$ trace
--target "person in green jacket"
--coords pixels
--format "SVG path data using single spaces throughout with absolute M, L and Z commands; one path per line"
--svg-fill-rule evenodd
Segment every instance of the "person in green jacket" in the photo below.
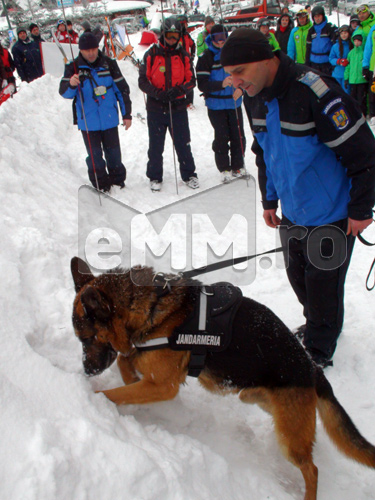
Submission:
M 204 30 L 200 33 L 199 34 L 197 38 L 197 56 L 200 57 L 207 48 L 208 48 L 205 42 L 206 37 L 209 35 L 212 28 L 215 24 L 214 20 L 211 16 L 207 16 L 205 19 L 204 26 L 205 24 Z
M 270 32 L 270 23 L 268 19 L 264 18 L 260 19 L 258 23 L 258 27 L 260 31 L 268 40 L 271 46 L 273 51 L 280 50 L 280 46 L 274 34 L 275 33 Z
M 370 10 L 368 4 L 362 4 L 357 9 L 357 14 L 360 21 L 360 25 L 356 31 L 361 28 L 363 40 L 362 42 L 365 47 L 366 40 L 369 33 L 371 29 L 375 24 L 375 18 L 374 14 Z
M 290 35 L 287 48 L 287 55 L 294 61 L 301 64 L 305 64 L 306 56 L 306 45 L 307 35 L 309 30 L 313 25 L 313 24 L 308 15 L 308 13 L 305 9 L 301 9 L 303 10 L 298 11 L 296 16 L 297 20 L 297 27 L 293 28 Z
M 347 59 L 349 63 L 345 68 L 344 77 L 344 84 L 346 89 L 350 84 L 350 94 L 359 104 L 364 116 L 366 116 L 367 110 L 367 99 L 368 83 L 362 74 L 362 63 L 364 50 L 363 41 L 363 36 L 359 29 L 352 36 L 354 47 L 348 54 Z

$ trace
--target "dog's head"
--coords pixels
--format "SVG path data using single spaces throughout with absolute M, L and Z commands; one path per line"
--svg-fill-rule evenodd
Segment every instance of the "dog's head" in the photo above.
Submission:
M 113 363 L 117 356 L 117 352 L 112 346 L 109 340 L 113 333 L 112 324 L 112 320 L 114 313 L 114 307 L 109 297 L 99 288 L 94 286 L 95 279 L 86 263 L 77 257 L 74 257 L 71 262 L 71 269 L 77 295 L 74 301 L 73 312 L 73 325 L 77 336 L 82 343 L 83 353 L 83 365 L 86 374 L 90 376 L 100 374 Z

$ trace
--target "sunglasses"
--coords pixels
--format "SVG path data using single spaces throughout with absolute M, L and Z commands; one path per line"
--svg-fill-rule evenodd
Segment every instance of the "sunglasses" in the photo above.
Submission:
M 211 35 L 213 42 L 217 43 L 221 42 L 225 42 L 228 37 L 227 33 L 221 32 L 223 33 L 215 33 Z
M 363 6 L 358 7 L 356 11 L 358 15 L 359 12 L 360 13 L 367 12 L 369 9 L 367 5 L 363 5 Z
M 176 32 L 166 32 L 165 34 L 165 38 L 169 40 L 175 39 L 173 40 L 179 40 L 180 36 L 180 34 Z

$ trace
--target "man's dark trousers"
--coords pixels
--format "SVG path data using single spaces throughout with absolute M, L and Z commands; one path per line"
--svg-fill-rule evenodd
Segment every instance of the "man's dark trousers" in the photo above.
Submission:
M 212 146 L 215 156 L 215 162 L 217 167 L 220 172 L 234 170 L 238 170 L 244 167 L 244 162 L 243 158 L 245 150 L 245 141 L 243 127 L 243 118 L 240 106 L 237 111 L 233 109 L 223 110 L 214 110 L 208 109 L 208 115 L 215 132 L 215 137 Z M 229 149 L 230 151 L 230 159 L 229 156 Z
M 161 112 L 148 111 L 147 118 L 149 137 L 149 144 L 147 169 L 146 174 L 149 179 L 162 182 L 163 178 L 163 154 L 167 128 L 172 136 L 170 114 Z M 195 165 L 190 146 L 190 134 L 187 111 L 175 111 L 172 113 L 173 135 L 174 146 L 176 150 L 180 167 L 181 179 L 186 183 L 192 177 L 196 177 L 195 170 Z
M 87 132 L 82 130 L 82 134 L 88 154 L 86 161 L 88 168 L 88 172 L 89 178 L 93 186 L 97 187 L 95 176 L 95 171 L 97 177 L 99 189 L 104 189 L 109 188 L 113 185 L 120 185 L 125 181 L 126 175 L 126 170 L 122 162 L 118 131 L 118 126 L 104 131 L 91 131 Z M 105 161 L 103 157 L 103 150 L 104 151 Z
M 307 350 L 314 354 L 321 355 L 330 359 L 335 351 L 337 340 L 342 329 L 344 314 L 344 289 L 345 279 L 354 245 L 355 239 L 352 235 L 346 236 L 347 219 L 330 224 L 342 230 L 340 241 L 347 247 L 341 250 L 346 257 L 342 265 L 335 269 L 325 270 L 315 266 L 311 261 L 311 254 L 314 250 L 308 242 L 310 236 L 315 227 L 307 227 L 307 234 L 301 239 L 291 238 L 287 231 L 280 230 L 280 236 L 283 247 L 288 248 L 288 253 L 284 252 L 287 275 L 292 287 L 304 309 L 303 313 L 306 318 L 306 331 L 304 335 L 304 344 Z M 332 240 L 326 237 L 320 243 L 321 256 L 329 258 L 333 252 Z M 283 217 L 281 225 L 290 228 L 295 227 L 287 218 Z M 336 253 L 339 248 L 335 248 Z

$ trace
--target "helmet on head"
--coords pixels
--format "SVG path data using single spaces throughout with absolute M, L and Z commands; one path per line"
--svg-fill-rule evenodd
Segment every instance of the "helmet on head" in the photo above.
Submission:
M 187 23 L 188 21 L 188 17 L 185 15 L 179 15 L 178 14 L 177 19 L 180 23 Z
M 266 18 L 261 18 L 260 20 L 259 18 L 257 25 L 258 23 L 258 27 L 263 26 L 268 26 L 269 28 L 270 24 L 270 21 Z
M 311 14 L 312 18 L 313 18 L 317 15 L 323 15 L 324 18 L 325 14 L 325 11 L 323 7 L 321 6 L 316 6 L 312 9 Z
M 339 30 L 339 33 L 346 31 L 346 32 L 350 32 L 350 27 L 347 25 L 343 25 L 339 28 L 338 32 Z
M 181 24 L 175 16 L 172 16 L 165 19 L 162 26 L 162 32 L 165 33 L 169 32 L 173 32 L 181 34 L 182 28 Z
M 298 11 L 296 15 L 297 17 L 301 17 L 308 16 L 308 11 L 306 9 L 302 9 Z

